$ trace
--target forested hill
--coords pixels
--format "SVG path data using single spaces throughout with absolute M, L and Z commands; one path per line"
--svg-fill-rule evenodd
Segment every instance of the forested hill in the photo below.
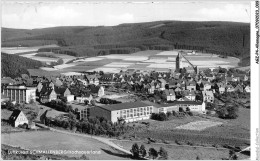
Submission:
M 16 45 L 29 46 L 44 45 L 53 43 L 57 44 L 61 47 L 51 51 L 77 56 L 91 56 L 111 54 L 126 54 L 142 50 L 152 49 L 159 50 L 184 49 L 199 50 L 203 52 L 208 52 L 225 55 L 238 57 L 242 60 L 246 60 L 249 58 L 250 46 L 250 23 L 222 22 L 202 22 L 180 21 L 157 21 L 154 22 L 123 24 L 115 26 L 107 26 L 87 27 L 83 26 L 71 27 L 60 27 L 37 29 L 30 30 L 2 28 L 2 46 L 18 46 Z
M 43 65 L 40 61 L 38 61 L 12 54 L 6 54 L 1 52 L 1 77 L 9 77 L 14 78 L 20 76 L 22 75 L 20 74 L 29 74 L 27 70 L 28 69 L 37 69 Z

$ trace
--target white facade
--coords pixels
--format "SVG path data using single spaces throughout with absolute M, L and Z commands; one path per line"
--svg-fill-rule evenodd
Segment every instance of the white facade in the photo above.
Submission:
M 71 102 L 74 101 L 74 95 L 67 95 L 66 98 L 67 102 Z
M 16 119 L 14 125 L 16 127 L 20 126 L 18 125 L 23 125 L 24 123 L 28 124 L 29 122 L 27 118 L 26 117 L 23 112 L 20 112 L 20 113 Z
M 36 87 L 32 87 L 18 86 L 8 86 L 4 89 L 3 90 L 3 95 L 8 96 L 6 97 L 10 98 L 10 101 L 14 101 L 18 103 L 30 103 L 31 100 L 35 102 L 36 100 Z

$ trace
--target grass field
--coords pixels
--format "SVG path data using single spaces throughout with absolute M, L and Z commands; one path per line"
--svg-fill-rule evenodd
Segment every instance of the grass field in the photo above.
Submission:
M 120 153 L 109 146 L 93 139 L 77 136 L 75 136 L 59 133 L 48 131 L 37 131 L 35 132 L 26 132 L 20 133 L 2 134 L 1 136 L 1 140 L 2 144 L 5 144 L 10 145 L 16 147 L 18 146 L 24 149 L 39 150 L 70 150 L 77 151 L 75 150 L 82 151 L 100 151 L 99 154 L 91 154 L 87 155 L 88 158 L 92 160 L 117 160 L 127 159 L 129 160 L 131 158 L 124 158 L 124 155 L 120 154 Z M 70 156 L 80 157 L 79 155 L 73 154 L 66 154 Z
M 229 150 L 227 149 L 208 148 L 204 148 L 184 146 L 178 146 L 162 144 L 147 144 L 143 142 L 136 142 L 139 146 L 140 147 L 142 143 L 145 147 L 147 152 L 151 147 L 152 147 L 159 151 L 160 147 L 163 147 L 168 153 L 168 159 L 171 160 L 196 160 L 197 155 L 201 160 L 220 160 L 228 157 L 229 155 Z M 130 150 L 135 141 L 125 141 L 115 140 L 113 142 L 123 147 L 124 149 L 129 150 Z M 238 159 L 244 159 L 249 157 L 241 154 Z
M 185 145 L 189 141 L 196 145 L 210 145 L 210 146 L 215 144 L 220 145 L 224 145 L 226 144 L 238 146 L 246 146 L 250 144 L 250 109 L 240 108 L 238 113 L 239 117 L 233 120 L 224 120 L 219 118 L 213 117 L 202 117 L 198 116 L 188 117 L 181 119 L 176 118 L 168 121 L 162 121 L 148 120 L 142 122 L 150 122 L 150 126 L 144 126 L 141 124 L 136 124 L 136 128 L 138 125 L 142 125 L 141 128 L 137 128 L 136 132 L 136 136 L 143 139 L 150 137 L 159 140 L 163 139 L 168 140 L 172 142 L 179 141 L 186 142 Z M 192 128 L 188 129 L 178 129 L 177 127 L 195 123 L 199 121 L 210 121 L 215 123 L 219 123 L 218 125 L 204 129 L 199 131 Z M 129 133 L 124 136 L 127 138 L 134 135 L 134 133 Z

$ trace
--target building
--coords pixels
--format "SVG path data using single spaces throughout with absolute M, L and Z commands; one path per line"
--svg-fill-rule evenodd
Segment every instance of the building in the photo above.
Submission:
M 196 97 L 196 95 L 194 91 L 193 91 L 186 90 L 182 91 L 183 96 L 191 101 L 195 101 Z
M 36 101 L 36 87 L 28 87 L 21 85 L 22 86 L 9 85 L 3 89 L 3 95 L 9 98 L 10 101 L 15 101 L 17 103 L 30 103 L 30 101 Z
M 170 90 L 166 89 L 165 88 L 164 93 L 166 97 L 166 100 L 169 101 L 173 101 L 177 98 L 176 97 L 175 93 L 173 89 L 168 89 Z
M 158 105 L 160 104 L 158 104 L 154 105 L 158 108 L 155 108 L 155 111 L 158 113 L 163 112 L 165 113 L 174 111 L 179 112 L 181 107 L 184 111 L 186 111 L 188 107 L 189 108 L 191 112 L 204 113 L 206 112 L 205 105 L 205 103 L 204 102 L 192 101 L 174 101 L 173 103 L 163 104 Z
M 196 82 L 194 81 L 190 81 L 186 83 L 186 89 L 190 91 L 196 91 Z
M 88 82 L 88 84 L 93 84 L 97 86 L 98 84 L 99 86 L 99 80 L 96 75 L 86 75 L 86 78 Z
M 182 64 L 183 59 L 180 53 L 179 52 L 176 58 L 176 70 L 178 73 L 180 69 L 183 68 L 183 62 Z
M 104 87 L 103 86 L 99 86 L 91 85 L 89 86 L 91 94 L 95 95 L 99 97 L 103 97 L 101 96 L 105 95 Z
M 49 88 L 45 90 L 40 93 L 39 98 L 40 102 L 44 103 L 49 102 L 52 100 L 56 100 L 57 98 L 57 94 L 54 89 L 50 88 Z
M 213 103 L 214 101 L 214 96 L 212 91 L 202 91 L 203 99 L 203 101 L 209 102 Z
M 247 85 L 244 89 L 245 92 L 250 93 L 251 89 L 249 85 Z
M 9 119 L 10 123 L 15 127 L 19 127 L 17 126 L 22 125 L 26 123 L 28 125 L 29 122 L 27 118 L 24 113 L 20 110 L 14 110 Z
M 105 118 L 110 121 L 114 123 L 118 121 L 119 119 L 123 119 L 127 122 L 133 122 L 133 121 L 149 119 L 151 114 L 154 113 L 154 107 L 143 102 L 126 102 L 128 103 L 113 104 L 111 105 L 97 106 L 90 109 L 90 116 L 104 117 Z
M 216 88 L 219 93 L 222 94 L 226 91 L 226 84 L 222 82 L 219 83 L 218 82 Z
M 85 103 L 85 100 L 88 100 L 89 102 L 90 104 L 90 102 L 93 98 L 91 94 L 89 93 L 86 94 L 86 95 L 78 97 L 76 97 L 76 102 L 81 103 Z

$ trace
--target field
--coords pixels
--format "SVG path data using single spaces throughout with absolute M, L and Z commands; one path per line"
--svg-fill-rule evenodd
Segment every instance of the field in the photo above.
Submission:
M 216 145 L 220 145 L 222 146 L 226 144 L 236 146 L 244 147 L 250 145 L 250 109 L 239 108 L 239 118 L 232 120 L 225 120 L 214 117 L 206 116 L 188 116 L 181 119 L 175 118 L 171 120 L 167 121 L 157 121 L 153 120 L 141 121 L 144 122 L 150 122 L 150 126 L 144 126 L 144 124 L 138 123 L 133 123 L 137 126 L 135 135 L 142 140 L 150 137 L 160 141 L 164 139 L 174 143 L 174 142 L 178 141 L 183 142 L 184 145 L 190 142 L 195 145 L 204 145 L 209 146 Z M 196 123 L 201 122 L 207 123 L 208 127 L 204 129 L 194 130 L 196 128 L 202 128 L 202 126 L 197 127 Z M 131 138 L 134 134 L 134 132 L 126 134 L 123 138 Z M 182 129 L 177 127 L 187 127 L 189 124 L 189 128 Z M 216 126 L 209 127 L 211 126 L 210 121 Z
M 228 149 L 216 148 L 213 147 L 209 148 L 200 147 L 182 146 L 175 145 L 157 144 L 153 144 L 155 143 L 149 144 L 145 143 L 142 141 L 140 142 L 136 142 L 140 147 L 142 143 L 145 147 L 147 152 L 151 147 L 152 147 L 159 151 L 160 147 L 163 147 L 168 153 L 168 159 L 171 160 L 196 160 L 197 155 L 201 160 L 220 160 L 228 157 L 229 155 L 229 151 Z M 121 146 L 126 150 L 130 150 L 135 141 L 126 141 L 114 140 L 113 142 Z M 239 154 L 239 158 L 237 159 L 244 159 L 249 157 L 241 154 Z
M 47 63 L 56 62 L 59 58 L 63 58 L 63 64 L 54 66 L 54 68 L 44 67 L 40 68 L 46 71 L 55 71 L 58 73 L 74 72 L 91 71 L 99 71 L 110 72 L 114 73 L 122 70 L 133 69 L 144 71 L 144 70 L 169 71 L 169 69 L 175 70 L 175 60 L 179 50 L 168 51 L 150 50 L 137 52 L 132 54 L 112 54 L 110 55 L 91 57 L 74 59 L 77 57 L 61 54 L 55 54 L 48 51 L 48 55 L 52 55 L 56 57 L 42 57 L 36 55 L 39 53 L 35 52 L 41 47 L 38 47 L 31 47 L 9 48 L 2 48 L 2 51 L 11 54 L 17 54 L 21 56 Z M 239 59 L 233 57 L 223 58 L 218 57 L 217 55 L 201 53 L 197 53 L 197 55 L 184 55 L 191 63 L 199 68 L 214 68 L 220 66 L 228 68 L 238 66 Z M 187 67 L 191 65 L 183 59 L 183 67 Z
M 69 72 L 76 71 L 95 71 L 114 72 L 118 72 L 121 70 L 133 69 L 145 71 L 146 70 L 169 71 L 169 69 L 175 69 L 175 62 L 176 56 L 179 52 L 177 50 L 169 51 L 163 51 L 149 50 L 147 51 L 143 51 L 131 54 L 115 54 L 86 58 L 79 59 L 69 63 L 70 64 L 65 64 L 54 67 L 58 71 L 63 72 L 68 70 Z M 185 56 L 191 63 L 199 68 L 215 68 L 220 66 L 228 68 L 232 67 L 236 67 L 239 61 L 239 59 L 231 57 L 225 58 L 221 58 L 216 55 L 201 53 L 197 53 L 197 55 L 187 55 Z M 187 67 L 190 66 L 186 60 L 183 60 L 183 67 Z
M 50 52 L 45 55 L 52 55 L 55 57 L 51 57 L 45 56 L 47 57 L 37 56 L 38 52 L 37 54 L 38 49 L 42 48 L 57 47 L 59 46 L 55 45 L 46 45 L 44 46 L 26 47 L 5 47 L 1 48 L 1 51 L 8 54 L 15 54 L 24 57 L 39 61 L 44 62 L 48 64 L 50 64 L 50 62 L 57 62 L 58 59 L 63 59 L 63 63 L 65 64 L 65 63 L 74 59 L 76 57 L 63 54 L 55 54 Z
M 221 123 L 223 122 L 219 122 L 205 121 L 198 121 L 194 122 L 191 122 L 187 124 L 176 127 L 176 129 L 192 130 L 199 130 L 197 131 L 205 130 L 207 128 L 219 125 L 223 124 Z
M 1 140 L 2 144 L 5 144 L 10 145 L 16 147 L 18 146 L 24 149 L 37 150 L 70 150 L 77 151 L 75 150 L 82 151 L 99 151 L 99 154 L 93 154 L 87 155 L 88 158 L 92 160 L 115 160 L 128 159 L 129 161 L 129 158 L 125 158 L 117 151 L 113 149 L 109 146 L 93 139 L 89 138 L 84 138 L 79 136 L 75 136 L 59 133 L 48 131 L 38 131 L 34 132 L 26 132 L 20 133 L 2 134 L 1 136 Z M 69 156 L 79 157 L 82 155 L 76 154 L 66 154 Z

